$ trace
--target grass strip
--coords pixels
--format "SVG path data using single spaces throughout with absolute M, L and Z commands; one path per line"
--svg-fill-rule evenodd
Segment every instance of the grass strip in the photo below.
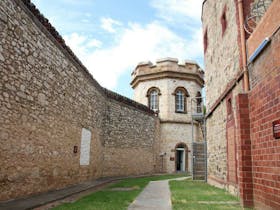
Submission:
M 164 175 L 148 177 L 138 178 L 128 178 L 117 183 L 111 185 L 97 192 L 93 193 L 78 200 L 72 203 L 65 203 L 52 209 L 56 210 L 76 210 L 80 209 L 87 210 L 122 210 L 127 209 L 130 203 L 134 201 L 134 200 L 144 188 L 150 181 L 154 181 L 161 180 L 186 176 L 186 174 L 177 174 L 175 175 Z M 133 188 L 133 190 L 129 191 L 124 190 L 116 191 L 111 190 L 115 188 Z
M 243 208 L 238 204 L 239 199 L 237 197 L 230 194 L 222 189 L 211 186 L 204 182 L 188 180 L 182 181 L 170 181 L 169 183 L 172 196 L 172 202 L 173 210 L 242 210 Z

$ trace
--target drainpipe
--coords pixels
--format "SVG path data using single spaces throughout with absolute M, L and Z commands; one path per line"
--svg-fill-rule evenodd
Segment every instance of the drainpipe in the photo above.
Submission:
M 244 74 L 244 90 L 245 92 L 249 91 L 249 78 L 247 64 L 246 46 L 245 32 L 244 27 L 244 22 L 243 5 L 243 0 L 238 0 L 238 9 L 239 19 L 240 27 L 241 43 L 242 61 L 242 67 Z

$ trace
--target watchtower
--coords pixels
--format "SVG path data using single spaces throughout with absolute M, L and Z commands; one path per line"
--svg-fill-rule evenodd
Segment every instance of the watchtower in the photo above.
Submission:
M 179 64 L 177 59 L 173 58 L 164 58 L 157 60 L 155 64 L 154 64 L 149 61 L 145 62 L 140 62 L 132 73 L 132 80 L 131 85 L 134 90 L 134 100 L 148 106 L 159 116 L 161 125 L 160 134 L 161 136 L 160 153 L 162 168 L 162 172 L 187 171 L 191 171 L 191 155 L 190 155 L 192 144 L 192 127 L 191 104 L 191 99 L 196 97 L 201 96 L 201 91 L 204 84 L 203 76 L 204 74 L 199 65 L 195 61 L 187 60 L 183 64 Z M 201 141 L 203 140 L 201 129 L 197 123 L 194 123 L 194 132 L 193 132 L 195 141 Z M 202 113 L 203 108 L 199 109 Z M 203 105 L 200 100 L 199 104 Z

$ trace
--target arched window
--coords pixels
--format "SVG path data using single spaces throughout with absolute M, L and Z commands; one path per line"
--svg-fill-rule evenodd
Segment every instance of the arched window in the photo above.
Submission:
M 160 90 L 158 88 L 154 87 L 153 87 L 149 89 L 147 93 L 148 101 L 148 107 L 154 111 L 155 112 L 159 112 L 159 100 Z
M 187 91 L 184 87 L 178 87 L 173 94 L 175 95 L 175 112 L 184 113 L 188 112 L 187 111 L 187 100 L 186 100 L 189 95 Z
M 184 112 L 185 110 L 185 100 L 184 93 L 180 90 L 179 89 L 176 93 L 176 111 L 180 112 Z

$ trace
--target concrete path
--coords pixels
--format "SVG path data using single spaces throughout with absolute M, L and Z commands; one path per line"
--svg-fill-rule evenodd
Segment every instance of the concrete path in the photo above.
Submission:
M 130 205 L 127 210 L 172 210 L 171 198 L 171 194 L 169 188 L 169 183 L 168 185 L 169 180 L 162 180 L 160 181 L 153 181 L 149 182 L 149 183 L 139 195 Z M 189 177 L 179 177 L 181 178 L 169 179 L 172 180 L 182 180 L 187 178 Z

